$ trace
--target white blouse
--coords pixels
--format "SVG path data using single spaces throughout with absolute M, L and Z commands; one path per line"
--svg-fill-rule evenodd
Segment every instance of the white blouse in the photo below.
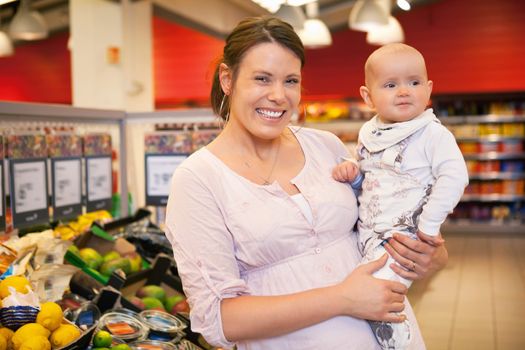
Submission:
M 191 308 L 191 322 L 193 330 L 202 334 L 211 344 L 231 348 L 234 344 L 226 340 L 222 328 L 220 305 L 221 299 L 244 295 L 282 295 L 336 284 L 345 279 L 361 260 L 353 227 L 357 219 L 357 205 L 354 193 L 349 185 L 335 181 L 330 173 L 342 156 L 348 156 L 348 150 L 337 137 L 328 132 L 304 128 L 293 130 L 305 155 L 305 166 L 291 181 L 300 191 L 311 209 L 311 217 L 275 182 L 269 186 L 258 185 L 234 172 L 204 147 L 190 156 L 174 173 L 166 216 L 166 235 L 172 244 L 177 267 Z M 299 350 L 336 349 L 380 349 L 368 325 L 364 320 L 340 316 L 282 336 L 239 342 L 237 346 L 239 350 L 280 349 Z M 415 327 L 413 349 L 424 349 L 424 345 L 411 309 L 405 311 Z

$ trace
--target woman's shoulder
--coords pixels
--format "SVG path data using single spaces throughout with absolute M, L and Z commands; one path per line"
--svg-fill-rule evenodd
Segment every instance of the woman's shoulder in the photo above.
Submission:
M 209 174 L 213 172 L 213 161 L 211 153 L 204 147 L 189 155 L 175 170 L 175 174 L 177 174 L 180 176 L 199 177 L 203 175 Z
M 291 127 L 292 132 L 303 142 L 313 143 L 315 145 L 324 144 L 331 148 L 334 147 L 340 147 L 338 146 L 341 142 L 340 140 L 334 133 L 327 131 L 318 129 L 305 127 L 297 127 L 293 126 L 295 127 Z

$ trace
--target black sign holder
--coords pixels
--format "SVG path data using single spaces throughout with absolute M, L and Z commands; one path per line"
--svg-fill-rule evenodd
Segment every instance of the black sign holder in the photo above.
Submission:
M 74 218 L 82 214 L 82 164 L 80 157 L 65 157 L 61 158 L 51 158 L 52 190 L 52 195 L 53 219 L 61 219 L 66 220 Z M 72 191 L 78 193 L 78 202 L 60 203 L 57 199 L 57 194 L 67 191 Z M 67 170 L 74 170 L 78 169 L 78 172 L 68 172 L 68 178 L 65 177 L 65 171 L 60 172 L 56 170 L 61 166 L 65 166 L 69 162 L 69 166 L 73 165 L 73 168 Z M 78 186 L 73 185 L 78 184 Z
M 10 159 L 10 193 L 13 224 L 14 228 L 23 228 L 35 225 L 49 222 L 48 196 L 47 163 L 45 158 L 34 158 L 32 159 Z M 24 201 L 27 197 L 32 195 L 39 190 L 41 191 L 43 206 L 28 210 L 19 207 L 20 201 Z M 25 171 L 20 168 L 32 165 L 44 168 L 42 172 L 43 179 L 32 177 L 32 182 L 19 183 L 25 179 L 19 174 Z M 38 180 L 43 180 L 42 188 L 34 188 Z
M 168 199 L 170 187 L 170 181 L 174 171 L 189 155 L 189 153 L 171 153 L 167 154 L 145 154 L 145 179 L 146 201 L 146 205 L 159 206 L 165 206 Z
M 102 210 L 111 210 L 112 204 L 112 182 L 111 155 L 105 155 L 103 156 L 89 156 L 85 157 L 86 163 L 85 170 L 86 178 L 86 208 L 87 212 Z M 108 169 L 103 169 L 97 174 L 93 174 L 90 169 L 93 162 L 97 162 L 101 163 L 101 161 L 108 164 Z M 91 195 L 93 189 L 92 187 L 96 188 L 102 186 L 107 186 L 107 193 L 104 193 L 102 197 L 98 194 L 95 198 Z

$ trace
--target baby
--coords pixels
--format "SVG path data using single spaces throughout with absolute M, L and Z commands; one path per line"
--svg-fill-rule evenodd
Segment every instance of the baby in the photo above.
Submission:
M 378 113 L 360 129 L 357 150 L 358 161 L 346 160 L 334 169 L 333 176 L 337 181 L 350 182 L 354 189 L 360 189 L 358 230 L 360 247 L 364 263 L 378 259 L 386 252 L 382 244 L 396 232 L 418 239 L 418 235 L 429 243 L 441 244 L 440 226 L 459 201 L 468 182 L 467 168 L 462 155 L 453 136 L 438 120 L 431 109 L 426 109 L 434 83 L 428 79 L 424 58 L 415 48 L 402 44 L 389 44 L 378 49 L 370 55 L 365 65 L 365 86 L 360 86 L 360 94 L 367 105 Z M 406 349 L 411 341 L 410 322 L 392 323 L 369 321 L 376 338 L 383 349 Z M 409 288 L 411 281 L 396 274 L 389 266 L 396 261 L 391 256 L 383 268 L 374 273 L 374 277 L 402 282 Z M 418 267 L 413 261 L 403 267 L 409 271 L 416 271 Z

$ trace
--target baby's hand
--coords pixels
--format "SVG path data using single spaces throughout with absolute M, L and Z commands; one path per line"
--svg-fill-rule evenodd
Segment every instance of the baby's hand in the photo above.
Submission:
M 359 172 L 358 166 L 354 162 L 348 161 L 344 161 L 336 166 L 333 170 L 332 174 L 334 179 L 341 182 L 351 182 L 355 179 Z

